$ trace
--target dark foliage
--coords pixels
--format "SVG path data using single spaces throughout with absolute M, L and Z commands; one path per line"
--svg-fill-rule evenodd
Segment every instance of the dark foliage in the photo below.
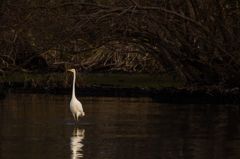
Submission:
M 240 1 L 218 0 L 170 0 L 166 1 L 152 0 L 147 1 L 137 0 L 129 0 L 123 1 L 115 0 L 111 1 L 107 0 L 97 0 L 85 1 L 73 0 L 69 1 L 45 0 L 25 0 L 19 1 L 3 0 L 0 5 L 0 44 L 1 52 L 0 57 L 1 71 L 11 71 L 24 68 L 27 69 L 29 64 L 34 58 L 48 54 L 57 51 L 70 56 L 83 53 L 103 47 L 115 50 L 119 50 L 130 53 L 150 53 L 162 65 L 158 67 L 168 72 L 172 71 L 176 72 L 181 78 L 189 84 L 214 84 L 232 86 L 240 86 L 240 37 Z

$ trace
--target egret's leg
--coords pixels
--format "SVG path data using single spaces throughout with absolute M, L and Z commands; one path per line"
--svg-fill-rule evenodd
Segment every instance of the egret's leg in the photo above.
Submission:
M 76 121 L 76 118 L 74 113 L 72 113 L 75 121 Z

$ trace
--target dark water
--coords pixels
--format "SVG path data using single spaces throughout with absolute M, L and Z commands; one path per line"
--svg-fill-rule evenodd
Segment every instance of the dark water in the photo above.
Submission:
M 105 159 L 211 159 L 236 159 L 240 158 L 240 137 L 239 106 L 235 105 L 179 105 L 155 103 L 146 98 L 81 98 L 86 115 L 76 126 L 69 110 L 69 96 L 62 96 L 31 94 L 10 94 L 6 99 L 0 102 L 0 159 L 65 159 L 72 158 Z

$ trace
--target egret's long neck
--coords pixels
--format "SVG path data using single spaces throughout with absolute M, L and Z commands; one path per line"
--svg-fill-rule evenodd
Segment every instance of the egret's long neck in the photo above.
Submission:
M 74 75 L 73 79 L 73 83 L 72 92 L 72 98 L 76 98 L 75 93 L 75 88 L 76 76 L 76 72 L 73 72 L 73 77 Z

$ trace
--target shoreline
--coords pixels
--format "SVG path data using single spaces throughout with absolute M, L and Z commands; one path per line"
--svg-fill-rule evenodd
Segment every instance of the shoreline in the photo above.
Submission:
M 76 85 L 76 94 L 79 96 L 90 96 L 101 97 L 105 96 L 110 97 L 150 97 L 154 101 L 162 103 L 197 104 L 240 104 L 240 89 L 237 87 L 228 89 L 215 86 L 211 86 L 185 87 L 181 82 L 177 82 L 168 77 L 149 75 L 144 75 L 140 74 L 136 75 L 122 74 L 81 74 Z M 16 93 L 39 93 L 62 94 L 69 94 L 71 91 L 72 83 L 72 77 L 65 74 L 43 75 L 33 75 L 25 74 L 24 77 L 20 77 L 17 73 L 16 75 L 11 75 L 11 78 L 2 78 L 0 81 L 0 99 L 4 99 L 7 93 L 7 92 Z
M 200 89 L 191 90 L 186 88 L 160 88 L 156 89 L 152 88 L 127 88 L 107 87 L 93 86 L 91 87 L 76 87 L 76 92 L 77 96 L 82 97 L 90 97 L 88 96 L 95 97 L 133 97 L 137 98 L 144 97 L 148 97 L 153 99 L 153 101 L 161 103 L 168 103 L 189 104 L 240 104 L 240 94 L 239 89 L 230 89 L 222 90 L 214 89 L 210 90 Z M 10 93 L 40 93 L 49 94 L 62 95 L 71 94 L 71 88 L 64 88 L 56 87 L 48 89 L 38 88 L 8 88 Z

